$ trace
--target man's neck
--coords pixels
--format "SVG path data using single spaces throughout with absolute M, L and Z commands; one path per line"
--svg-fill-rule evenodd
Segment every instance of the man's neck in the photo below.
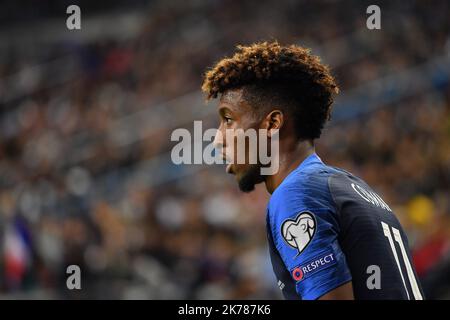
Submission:
M 309 156 L 315 152 L 314 144 L 312 145 L 307 141 L 303 141 L 290 148 L 283 152 L 280 147 L 279 165 L 279 169 L 277 173 L 266 178 L 265 181 L 266 189 L 271 195 L 275 190 L 289 174 L 294 170 Z

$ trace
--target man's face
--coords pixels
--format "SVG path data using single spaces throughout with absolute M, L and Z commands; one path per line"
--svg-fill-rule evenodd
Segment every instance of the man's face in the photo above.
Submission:
M 248 161 L 251 159 L 257 159 L 258 151 L 259 137 L 256 143 L 249 143 L 249 139 L 238 139 L 238 135 L 244 133 L 255 130 L 257 138 L 261 120 L 251 106 L 247 104 L 243 98 L 243 89 L 236 89 L 234 90 L 229 90 L 222 95 L 218 105 L 218 111 L 220 119 L 219 134 L 217 134 L 214 142 L 217 148 L 221 151 L 223 156 L 228 162 L 233 162 L 227 165 L 226 169 L 227 173 L 234 174 L 241 190 L 245 192 L 251 192 L 256 184 L 265 181 L 260 173 L 260 166 L 259 161 Z M 239 161 L 237 152 L 244 149 L 244 155 L 245 161 Z

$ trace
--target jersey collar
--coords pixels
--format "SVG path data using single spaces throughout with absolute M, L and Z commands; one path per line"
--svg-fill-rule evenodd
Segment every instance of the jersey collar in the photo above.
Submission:
M 291 177 L 295 175 L 295 173 L 301 172 L 305 170 L 308 167 L 314 164 L 323 163 L 320 157 L 314 152 L 303 160 L 300 165 L 289 173 L 283 180 L 281 184 L 286 181 L 288 181 Z
M 302 161 L 302 162 L 297 168 L 297 169 L 293 171 L 301 171 L 305 168 L 314 163 L 323 163 L 320 157 L 314 152 Z

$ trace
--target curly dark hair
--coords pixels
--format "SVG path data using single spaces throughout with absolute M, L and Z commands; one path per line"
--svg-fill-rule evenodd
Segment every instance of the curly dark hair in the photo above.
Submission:
M 221 60 L 211 69 L 205 73 L 202 89 L 207 95 L 207 99 L 215 98 L 231 89 L 243 88 L 245 100 L 258 111 L 266 111 L 271 107 L 283 108 L 294 117 L 296 131 L 299 139 L 312 139 L 319 138 L 326 121 L 330 119 L 331 107 L 333 100 L 333 94 L 337 94 L 339 90 L 334 78 L 326 65 L 322 64 L 320 58 L 311 54 L 309 49 L 295 45 L 283 46 L 275 41 L 257 43 L 247 46 L 238 45 L 235 54 L 230 58 L 225 58 Z

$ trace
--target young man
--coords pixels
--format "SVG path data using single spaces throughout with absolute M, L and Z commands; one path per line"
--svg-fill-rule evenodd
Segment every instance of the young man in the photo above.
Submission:
M 315 152 L 314 140 L 319 138 L 324 125 L 329 118 L 334 94 L 338 93 L 338 88 L 328 68 L 308 50 L 298 46 L 282 46 L 276 42 L 265 42 L 247 46 L 238 46 L 234 56 L 222 60 L 206 73 L 202 88 L 209 98 L 220 98 L 218 109 L 221 121 L 216 146 L 220 147 L 224 157 L 234 162 L 227 166 L 227 172 L 234 174 L 241 190 L 245 192 L 251 192 L 257 183 L 264 182 L 271 196 L 267 211 L 267 232 L 273 268 L 284 296 L 288 299 L 423 299 L 423 294 L 411 261 L 406 235 L 390 207 L 362 180 L 343 170 L 325 165 Z M 279 152 L 276 158 L 280 169 L 272 175 L 261 175 L 262 162 L 238 164 L 236 158 L 236 136 L 227 136 L 226 131 L 267 129 L 268 145 L 273 141 L 273 132 L 278 132 Z M 245 157 L 247 161 L 256 150 L 247 149 Z

